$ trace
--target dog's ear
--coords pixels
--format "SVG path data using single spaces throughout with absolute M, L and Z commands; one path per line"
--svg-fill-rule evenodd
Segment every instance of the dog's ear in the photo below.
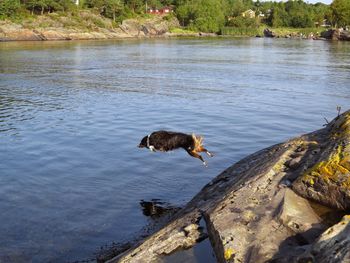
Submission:
M 139 145 L 137 146 L 140 148 L 148 147 L 147 146 L 147 136 L 145 136 L 141 141 Z

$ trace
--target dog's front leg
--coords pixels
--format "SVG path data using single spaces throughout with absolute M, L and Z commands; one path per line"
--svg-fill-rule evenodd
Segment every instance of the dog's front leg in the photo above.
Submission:
M 186 150 L 190 156 L 191 155 L 193 157 L 197 158 L 201 160 L 206 167 L 207 165 L 207 164 L 204 160 L 201 155 L 196 152 L 190 150 Z
M 151 145 L 152 146 L 149 146 L 150 151 L 152 152 L 156 152 L 155 147 Z
M 209 157 L 213 157 L 214 155 L 205 148 L 201 147 L 200 150 L 200 152 L 205 152 Z

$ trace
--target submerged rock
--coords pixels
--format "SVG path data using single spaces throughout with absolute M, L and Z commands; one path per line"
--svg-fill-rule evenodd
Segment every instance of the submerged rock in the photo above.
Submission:
M 350 205 L 349 180 L 350 110 L 336 118 L 323 129 L 262 150 L 249 156 L 230 167 L 205 186 L 185 207 L 175 214 L 170 223 L 132 248 L 107 262 L 154 262 L 180 249 L 190 248 L 208 235 L 218 262 L 340 262 L 349 255 L 348 221 L 343 221 L 333 227 L 337 234 L 331 237 L 329 232 L 326 228 L 340 220 L 337 209 L 348 210 Z M 203 218 L 208 231 L 204 231 L 199 223 Z M 325 205 L 329 208 L 321 208 L 313 202 Z M 333 255 L 334 261 L 325 261 Z M 327 219 L 331 214 L 332 220 Z

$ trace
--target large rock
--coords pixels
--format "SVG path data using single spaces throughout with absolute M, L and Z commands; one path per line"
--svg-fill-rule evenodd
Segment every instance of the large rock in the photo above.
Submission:
M 328 206 L 344 210 L 350 209 L 350 114 L 348 113 L 339 116 L 328 125 L 328 133 L 319 139 L 319 152 L 313 156 L 313 162 L 307 170 L 301 174 L 293 184 L 293 189 L 302 196 Z
M 339 258 L 347 256 L 350 247 L 347 236 L 348 228 L 340 229 L 337 237 L 341 237 L 341 245 L 336 242 L 324 243 L 327 232 L 321 233 L 335 220 L 338 213 L 331 208 L 349 209 L 348 171 L 349 167 L 350 110 L 338 117 L 323 129 L 262 150 L 240 161 L 219 175 L 201 190 L 183 209 L 179 211 L 168 225 L 127 251 L 108 262 L 154 262 L 175 251 L 193 246 L 206 235 L 198 222 L 203 218 L 205 221 L 208 235 L 216 255 L 218 262 L 308 262 L 307 258 L 316 259 L 309 262 L 323 262 L 323 255 L 330 257 L 327 253 L 340 253 Z M 307 199 L 313 200 L 328 206 L 327 208 L 311 203 Z
M 27 29 L 20 25 L 11 23 L 4 21 L 0 21 L 0 41 L 10 41 L 8 40 L 16 41 L 20 41 L 24 40 L 25 41 L 29 41 L 42 40 L 42 38 L 37 34 L 32 31 L 34 30 Z
M 346 263 L 350 262 L 350 216 L 346 215 L 339 223 L 331 227 L 324 232 L 315 242 L 307 252 L 300 257 L 300 259 L 306 259 L 312 262 L 325 263 L 339 263 L 341 262 Z
M 350 32 L 346 30 L 340 29 L 330 29 L 321 33 L 321 37 L 326 38 L 324 39 L 339 40 L 350 41 Z
M 120 26 L 120 29 L 135 37 L 143 37 L 147 36 L 148 37 L 164 35 L 169 31 L 170 27 L 179 27 L 179 23 L 177 19 L 176 18 L 172 18 L 168 20 L 163 20 L 165 19 L 161 16 L 157 16 L 153 18 L 148 20 L 142 21 L 134 19 L 132 19 L 124 20 Z

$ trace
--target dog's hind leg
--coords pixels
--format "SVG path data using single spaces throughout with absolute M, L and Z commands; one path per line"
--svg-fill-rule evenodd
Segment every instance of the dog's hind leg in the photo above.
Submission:
M 204 160 L 201 155 L 196 152 L 190 150 L 186 150 L 190 156 L 191 155 L 193 157 L 197 158 L 201 160 L 206 167 L 207 165 L 207 164 Z

